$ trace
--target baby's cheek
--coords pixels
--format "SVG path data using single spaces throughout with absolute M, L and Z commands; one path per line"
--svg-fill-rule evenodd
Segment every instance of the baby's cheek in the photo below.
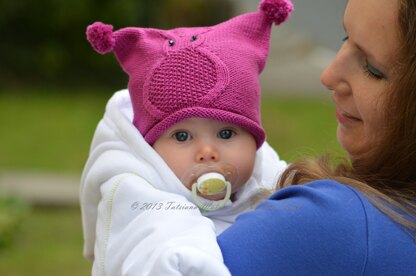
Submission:
M 253 166 L 245 166 L 244 168 L 240 169 L 239 177 L 237 185 L 236 184 L 235 189 L 239 189 L 245 185 L 250 178 L 253 173 L 254 165 L 253 163 Z

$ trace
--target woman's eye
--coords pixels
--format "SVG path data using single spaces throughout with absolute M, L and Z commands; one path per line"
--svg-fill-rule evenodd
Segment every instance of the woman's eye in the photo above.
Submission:
M 349 36 L 345 36 L 342 40 L 344 42 L 348 40 L 349 38 Z
M 376 68 L 367 62 L 367 63 L 364 68 L 365 72 L 368 76 L 377 80 L 381 80 L 385 78 L 384 74 Z
M 221 130 L 218 134 L 218 137 L 222 139 L 229 139 L 235 134 L 234 131 L 227 129 L 223 129 L 225 130 Z
M 179 131 L 174 134 L 175 139 L 180 142 L 183 142 L 189 140 L 191 137 L 192 136 L 188 133 L 184 131 Z

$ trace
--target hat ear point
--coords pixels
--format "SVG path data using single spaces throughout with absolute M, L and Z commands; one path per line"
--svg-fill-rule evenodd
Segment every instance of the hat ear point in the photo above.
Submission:
M 273 21 L 276 25 L 279 25 L 288 19 L 290 15 L 294 8 L 293 5 L 290 0 L 262 0 L 258 9 L 262 12 L 267 16 L 269 20 Z
M 101 22 L 95 22 L 87 27 L 86 36 L 87 34 L 87 39 L 95 51 L 101 54 L 105 54 L 111 52 L 113 49 L 115 44 L 115 40 L 113 36 L 113 26 L 105 24 Z

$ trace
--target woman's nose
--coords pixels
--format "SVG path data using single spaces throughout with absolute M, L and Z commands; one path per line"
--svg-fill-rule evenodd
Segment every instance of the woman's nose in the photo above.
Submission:
M 331 68 L 332 64 L 331 62 L 331 64 L 327 66 L 321 74 L 320 79 L 321 83 L 330 90 L 334 90 L 333 89 L 332 81 L 333 81 Z
M 203 163 L 208 162 L 218 162 L 219 160 L 219 153 L 217 149 L 212 145 L 207 145 L 202 145 L 199 149 L 196 155 L 196 161 L 199 162 Z
M 346 50 L 343 45 L 339 51 L 334 59 L 321 74 L 320 79 L 321 83 L 325 86 L 330 90 L 341 92 L 348 87 L 348 59 L 346 54 Z

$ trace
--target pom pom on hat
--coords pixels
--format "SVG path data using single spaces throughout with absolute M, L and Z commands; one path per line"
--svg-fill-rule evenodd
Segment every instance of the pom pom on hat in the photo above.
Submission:
M 112 34 L 113 26 L 105 24 L 101 22 L 96 22 L 90 25 L 89 25 L 86 32 L 87 38 L 91 45 L 97 52 L 101 54 L 105 54 L 113 50 L 115 44 L 115 40 Z
M 278 25 L 285 21 L 293 10 L 293 4 L 288 0 L 263 0 L 260 4 L 260 5 L 259 9 L 266 14 L 269 19 L 273 21 L 276 25 Z

